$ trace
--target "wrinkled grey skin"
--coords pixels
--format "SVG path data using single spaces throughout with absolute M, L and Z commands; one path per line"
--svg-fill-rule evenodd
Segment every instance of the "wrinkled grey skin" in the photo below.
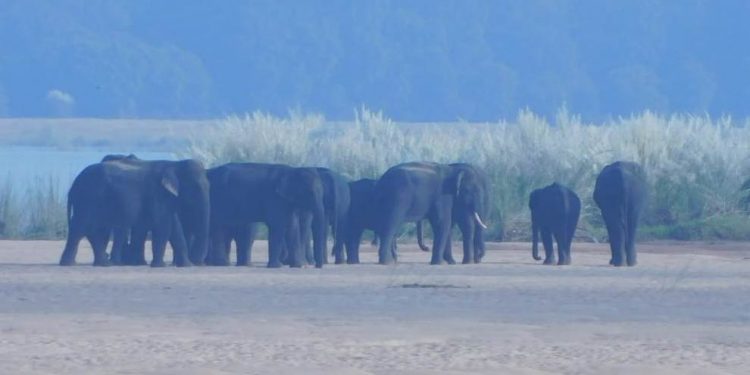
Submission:
M 208 183 L 203 166 L 195 160 L 171 161 L 144 161 L 125 158 L 120 160 L 110 160 L 87 167 L 76 177 L 68 194 L 68 238 L 60 261 L 61 265 L 74 265 L 79 241 L 84 237 L 88 238 L 94 251 L 94 265 L 110 265 L 110 259 L 107 255 L 106 248 L 111 233 L 115 233 L 116 241 L 113 246 L 111 259 L 115 262 L 121 262 L 123 246 L 127 246 L 127 232 L 132 230 L 134 243 L 144 243 L 147 231 L 152 233 L 153 267 L 165 266 L 163 258 L 167 240 L 175 233 L 175 263 L 179 266 L 191 265 L 178 213 L 195 220 L 190 223 L 197 235 L 194 245 L 198 251 L 205 251 L 208 233 Z
M 373 196 L 376 180 L 372 179 L 361 179 L 349 183 L 350 196 L 351 200 L 350 208 L 347 217 L 347 223 L 345 237 L 346 254 L 345 259 L 346 263 L 351 264 L 359 264 L 359 247 L 364 230 L 374 230 L 374 221 L 371 204 L 372 206 Z M 420 249 L 424 251 L 430 251 L 430 248 L 424 245 L 422 231 L 422 223 L 417 221 L 417 236 Z M 374 237 L 372 244 L 378 245 L 377 237 Z M 394 240 L 393 247 L 397 246 Z
M 323 184 L 316 168 L 298 168 L 277 164 L 245 163 L 230 163 L 208 170 L 208 177 L 211 187 L 211 249 L 208 259 L 208 264 L 223 266 L 229 264 L 228 251 L 230 241 L 234 238 L 238 245 L 238 265 L 249 265 L 251 259 L 250 250 L 251 240 L 247 240 L 253 223 L 264 222 L 269 230 L 269 258 L 267 266 L 271 268 L 281 267 L 284 261 L 291 267 L 300 267 L 305 263 L 304 251 L 300 237 L 303 219 L 310 218 L 313 235 L 313 248 L 315 267 L 322 267 L 324 263 L 327 226 L 323 201 Z
M 435 265 L 443 263 L 450 236 L 450 230 L 454 222 L 458 224 L 464 235 L 464 263 L 480 262 L 482 256 L 483 246 L 476 246 L 477 239 L 483 243 L 483 235 L 476 236 L 476 225 L 483 226 L 481 214 L 487 206 L 487 191 L 486 180 L 481 172 L 477 168 L 467 164 L 454 164 L 448 165 L 426 162 L 412 162 L 398 165 L 389 169 L 376 183 L 373 204 L 374 225 L 377 236 L 381 239 L 378 253 L 380 264 L 391 264 L 396 262 L 396 255 L 393 249 L 394 236 L 404 222 L 428 219 L 434 232 L 431 264 Z
M 535 260 L 542 260 L 538 253 L 538 240 L 541 233 L 545 254 L 544 265 L 555 264 L 555 259 L 553 239 L 557 241 L 558 255 L 557 265 L 568 265 L 572 262 L 570 251 L 580 214 L 581 204 L 579 197 L 570 189 L 556 182 L 548 186 L 535 190 L 530 194 L 529 203 L 529 208 L 531 212 L 532 232 L 532 255 Z
M 641 166 L 633 162 L 618 161 L 603 168 L 597 179 L 593 196 L 595 202 L 600 209 L 607 229 L 612 256 L 609 264 L 620 267 L 624 265 L 633 266 L 637 265 L 637 256 L 635 244 L 635 240 L 638 223 L 641 213 L 646 203 L 648 194 L 646 176 Z

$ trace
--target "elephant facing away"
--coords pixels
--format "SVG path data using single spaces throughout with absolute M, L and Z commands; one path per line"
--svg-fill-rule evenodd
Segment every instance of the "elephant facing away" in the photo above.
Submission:
M 346 252 L 345 261 L 349 264 L 359 264 L 359 248 L 364 230 L 374 230 L 374 219 L 372 211 L 372 202 L 374 195 L 376 180 L 372 179 L 361 179 L 349 183 L 351 203 L 347 216 L 347 223 L 345 237 Z M 419 220 L 417 223 L 417 236 L 420 249 L 424 251 L 431 251 L 428 247 L 424 245 L 422 233 L 422 224 Z M 377 245 L 377 236 L 373 240 L 373 245 Z M 395 248 L 395 240 L 393 245 Z
M 348 180 L 340 174 L 330 169 L 320 167 L 316 169 L 321 179 L 323 186 L 323 200 L 326 224 L 330 226 L 334 242 L 332 252 L 336 264 L 341 264 L 345 262 L 344 249 L 347 221 L 347 217 L 350 207 L 351 200 Z M 303 226 L 302 239 L 308 264 L 314 264 L 314 259 L 313 252 L 310 246 L 311 230 L 311 221 L 312 217 L 309 215 L 300 223 Z M 324 261 L 327 261 L 327 257 L 324 257 Z
M 296 168 L 279 164 L 243 163 L 229 163 L 209 170 L 207 174 L 211 188 L 211 248 L 208 263 L 214 265 L 229 265 L 228 252 L 230 238 L 243 239 L 242 243 L 237 241 L 237 253 L 238 265 L 250 265 L 250 240 L 246 241 L 253 223 L 264 222 L 269 229 L 269 247 L 268 268 L 280 267 L 285 260 L 292 267 L 301 267 L 305 261 L 304 252 L 300 237 L 302 227 L 300 221 L 310 216 L 313 235 L 313 248 L 315 267 L 322 267 L 324 262 L 327 227 L 323 200 L 324 188 L 318 171 L 314 168 Z
M 374 226 L 380 241 L 378 256 L 380 264 L 390 264 L 396 262 L 396 254 L 392 247 L 394 236 L 404 222 L 428 219 L 434 232 L 431 264 L 442 264 L 444 258 L 454 220 L 468 218 L 471 223 L 458 223 L 464 235 L 464 263 L 472 263 L 481 259 L 480 250 L 475 245 L 474 224 L 486 228 L 480 216 L 482 210 L 486 205 L 486 189 L 481 185 L 482 178 L 477 174 L 478 169 L 466 164 L 447 165 L 428 162 L 409 162 L 392 167 L 376 182 L 373 204 Z
M 635 245 L 635 239 L 639 219 L 646 202 L 648 193 L 647 188 L 646 175 L 641 166 L 633 162 L 619 161 L 604 167 L 597 178 L 593 195 L 594 200 L 600 210 L 607 229 L 612 256 L 609 264 L 620 267 L 624 265 L 633 266 L 637 265 L 637 257 Z
M 133 243 L 144 243 L 147 231 L 151 231 L 153 258 L 151 265 L 155 267 L 165 266 L 163 258 L 167 240 L 171 238 L 173 231 L 177 231 L 176 239 L 183 238 L 181 222 L 177 214 L 192 218 L 189 225 L 196 236 L 193 246 L 199 252 L 206 252 L 208 229 L 208 183 L 203 165 L 195 160 L 170 161 L 145 161 L 128 159 L 124 160 L 112 160 L 88 166 L 75 179 L 68 193 L 68 238 L 59 265 L 74 265 L 80 239 L 87 237 L 94 251 L 94 265 L 110 265 L 106 250 L 111 233 L 126 233 L 129 229 L 143 238 L 133 238 Z M 175 242 L 175 263 L 179 266 L 191 266 L 184 240 Z M 117 260 L 126 241 L 121 239 L 112 250 L 113 259 Z
M 571 245 L 580 215 L 581 205 L 579 197 L 569 188 L 555 182 L 548 186 L 532 191 L 529 200 L 529 208 L 531 212 L 532 232 L 532 255 L 535 260 L 542 260 L 538 253 L 538 241 L 540 232 L 545 252 L 544 264 L 549 265 L 556 263 L 553 244 L 553 238 L 557 241 L 558 257 L 558 265 L 571 265 Z

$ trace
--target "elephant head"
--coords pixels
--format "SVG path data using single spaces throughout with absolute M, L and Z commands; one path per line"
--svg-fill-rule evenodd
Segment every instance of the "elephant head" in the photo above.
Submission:
M 179 220 L 182 226 L 189 251 L 190 260 L 195 264 L 203 264 L 208 250 L 209 222 L 210 211 L 209 184 L 204 166 L 196 160 L 189 159 L 175 162 L 173 169 L 167 171 L 161 181 L 163 187 L 176 197 Z
M 447 180 L 454 193 L 454 201 L 452 214 L 454 223 L 457 223 L 462 231 L 464 239 L 464 263 L 480 262 L 484 254 L 484 231 L 488 228 L 483 220 L 489 212 L 488 188 L 487 179 L 483 172 L 473 165 L 463 163 L 449 164 L 453 178 Z

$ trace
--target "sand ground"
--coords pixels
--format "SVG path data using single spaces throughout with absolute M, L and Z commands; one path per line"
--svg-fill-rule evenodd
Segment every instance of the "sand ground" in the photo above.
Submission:
M 605 244 L 576 244 L 571 267 L 541 266 L 531 259 L 528 243 L 490 244 L 486 262 L 480 265 L 428 266 L 429 255 L 410 245 L 402 245 L 398 266 L 378 266 L 373 248 L 363 244 L 362 266 L 329 265 L 322 269 L 264 269 L 265 243 L 256 244 L 253 267 L 206 267 L 153 269 L 146 267 L 92 268 L 90 249 L 82 245 L 78 267 L 56 266 L 63 244 L 55 241 L 0 241 L 0 374 L 270 374 L 656 374 L 747 374 L 750 367 L 750 243 L 652 243 L 640 245 L 640 266 L 633 268 L 613 268 L 606 265 L 609 255 Z

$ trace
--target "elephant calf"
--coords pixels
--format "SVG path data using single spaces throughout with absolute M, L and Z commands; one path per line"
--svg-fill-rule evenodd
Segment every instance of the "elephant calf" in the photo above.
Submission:
M 570 249 L 580 215 L 581 205 L 579 197 L 570 189 L 555 182 L 551 185 L 532 191 L 529 201 L 529 207 L 531 212 L 532 232 L 532 255 L 535 260 L 541 260 L 538 254 L 538 239 L 540 231 L 545 252 L 544 264 L 550 265 L 555 263 L 555 259 L 553 243 L 553 237 L 557 241 L 558 255 L 558 265 L 569 265 L 571 261 Z
M 600 209 L 607 228 L 612 257 L 609 264 L 616 266 L 622 266 L 626 262 L 629 267 L 637 264 L 635 244 L 635 238 L 640 214 L 645 204 L 647 196 L 646 176 L 641 166 L 633 162 L 618 161 L 612 164 L 605 166 L 597 178 L 593 197 L 595 202 Z

